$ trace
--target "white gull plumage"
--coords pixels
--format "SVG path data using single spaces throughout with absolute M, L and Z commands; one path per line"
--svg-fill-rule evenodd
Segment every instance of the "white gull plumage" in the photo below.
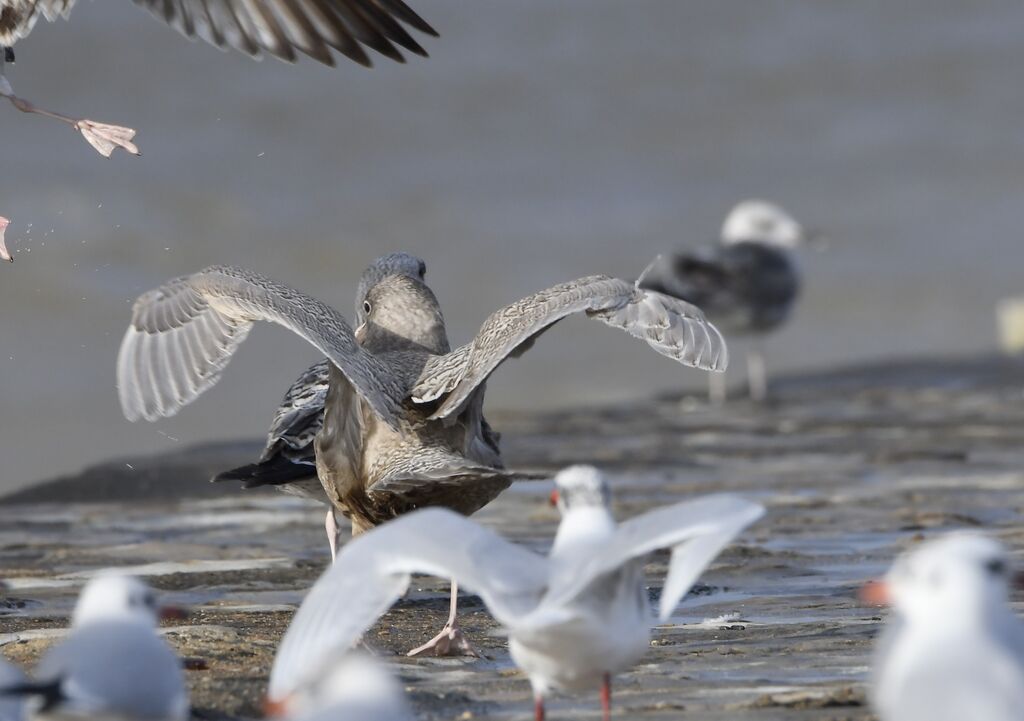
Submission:
M 43 655 L 33 672 L 33 680 L 22 687 L 22 694 L 30 697 L 29 704 L 39 716 L 56 718 L 77 717 L 145 719 L 152 721 L 185 721 L 189 715 L 189 699 L 180 660 L 155 630 L 161 611 L 154 592 L 138 579 L 116 573 L 104 573 L 88 581 L 75 606 L 70 634 Z
M 975 533 L 954 533 L 926 543 L 899 558 L 883 581 L 867 590 L 870 600 L 889 602 L 894 611 L 877 645 L 870 696 L 881 721 L 1017 721 L 1024 717 L 1024 625 L 1008 606 L 1009 586 L 1014 576 L 1005 549 L 994 539 Z
M 406 591 L 413 572 L 448 577 L 479 594 L 496 620 L 509 630 L 511 656 L 529 677 L 536 697 L 538 718 L 543 716 L 543 698 L 552 689 L 577 690 L 609 685 L 609 676 L 637 661 L 649 645 L 651 608 L 643 584 L 643 559 L 660 548 L 672 549 L 668 574 L 659 604 L 659 617 L 666 620 L 708 563 L 739 533 L 763 514 L 762 506 L 731 495 L 717 495 L 664 507 L 616 525 L 608 507 L 608 489 L 603 477 L 592 467 L 576 466 L 563 470 L 556 479 L 563 518 L 548 558 L 514 544 L 461 516 L 437 508 L 419 511 L 378 528 L 349 543 L 310 591 L 281 642 L 271 673 L 269 695 L 283 700 L 317 674 L 324 661 L 353 642 Z

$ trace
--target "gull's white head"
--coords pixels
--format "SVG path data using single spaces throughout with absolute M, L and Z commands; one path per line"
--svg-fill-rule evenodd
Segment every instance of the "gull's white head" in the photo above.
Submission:
M 74 611 L 72 625 L 76 627 L 97 621 L 135 622 L 155 627 L 160 619 L 162 611 L 155 592 L 143 582 L 132 576 L 112 572 L 100 575 L 89 581 L 82 590 Z
M 975 533 L 953 533 L 925 544 L 901 556 L 882 581 L 869 585 L 864 592 L 868 601 L 890 604 L 907 624 L 928 624 L 937 628 L 979 622 L 1006 608 L 1012 574 L 1005 549 L 994 539 Z
M 375 259 L 367 269 L 362 273 L 357 290 L 355 324 L 356 328 L 364 323 L 369 310 L 367 296 L 370 290 L 385 278 L 395 275 L 400 275 L 416 279 L 422 282 L 425 278 L 426 268 L 425 262 L 419 258 L 402 252 L 388 254 Z
M 297 717 L 310 715 L 329 708 L 337 708 L 344 718 L 409 719 L 413 717 L 402 688 L 383 665 L 360 653 L 345 653 L 326 664 L 322 673 L 313 681 L 280 701 L 268 702 L 266 706 L 267 715 Z
M 587 465 L 575 465 L 563 469 L 555 477 L 556 490 L 552 493 L 551 500 L 558 508 L 563 516 L 570 510 L 576 510 L 584 508 L 594 508 L 607 509 L 610 504 L 610 493 L 606 478 L 597 468 Z
M 784 249 L 792 249 L 801 245 L 807 237 L 805 231 L 795 219 L 779 206 L 762 200 L 747 200 L 736 205 L 724 221 L 721 232 L 721 241 L 725 246 L 743 242 L 758 243 Z

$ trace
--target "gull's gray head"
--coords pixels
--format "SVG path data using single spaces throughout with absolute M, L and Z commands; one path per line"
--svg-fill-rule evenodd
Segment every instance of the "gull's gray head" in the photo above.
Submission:
M 729 214 L 723 224 L 721 232 L 721 241 L 725 246 L 743 242 L 758 243 L 778 248 L 791 249 L 798 247 L 806 240 L 806 232 L 795 219 L 779 206 L 762 200 L 747 200 L 736 205 Z
M 587 465 L 575 465 L 564 469 L 555 476 L 556 489 L 552 496 L 552 500 L 563 515 L 572 510 L 583 508 L 598 508 L 607 509 L 610 504 L 610 491 L 605 477 L 597 468 Z
M 400 252 L 385 255 L 378 258 L 362 273 L 357 290 L 356 309 L 356 326 L 361 325 L 365 320 L 364 306 L 368 292 L 383 279 L 397 274 L 424 281 L 426 269 L 425 262 L 421 259 L 406 253 Z
M 946 626 L 963 623 L 973 624 L 1001 611 L 1007 605 L 1011 575 L 1010 564 L 1004 548 L 994 539 L 974 533 L 954 533 L 927 543 L 905 554 L 898 559 L 874 593 L 879 601 L 887 601 L 907 623 Z
M 368 290 L 362 305 L 364 321 L 356 330 L 357 340 L 375 352 L 385 349 L 398 349 L 411 343 L 436 354 L 446 353 L 449 349 L 443 316 L 438 302 L 432 291 L 421 280 L 404 275 L 391 275 L 379 281 Z
M 89 581 L 82 590 L 74 610 L 72 625 L 76 626 L 102 620 L 136 622 L 155 627 L 159 620 L 161 611 L 155 592 L 144 583 L 135 577 L 116 573 L 108 573 L 96 577 Z

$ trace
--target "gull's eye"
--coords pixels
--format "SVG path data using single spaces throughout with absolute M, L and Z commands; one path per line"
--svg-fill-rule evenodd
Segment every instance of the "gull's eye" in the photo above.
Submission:
M 995 576 L 1005 576 L 1008 570 L 1006 562 L 1001 559 L 992 559 L 985 564 L 986 571 Z
M 369 314 L 371 311 L 372 307 L 369 301 L 364 300 L 362 307 L 364 312 L 364 313 Z

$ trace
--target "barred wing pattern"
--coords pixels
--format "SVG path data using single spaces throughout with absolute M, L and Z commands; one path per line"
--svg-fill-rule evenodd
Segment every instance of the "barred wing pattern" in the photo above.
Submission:
M 437 36 L 437 32 L 401 0 L 133 0 L 189 38 L 198 37 L 222 49 L 230 47 L 253 56 L 266 52 L 288 62 L 295 62 L 297 50 L 327 65 L 334 65 L 331 48 L 367 67 L 372 63 L 362 46 L 367 46 L 398 62 L 405 62 L 396 44 L 420 56 L 426 56 L 424 49 L 412 38 L 399 21 L 427 34 Z
M 329 358 L 380 418 L 395 427 L 404 391 L 391 372 L 376 357 L 360 349 L 346 320 L 336 310 L 309 296 L 250 271 L 228 266 L 213 266 L 190 276 L 178 278 L 139 297 L 134 306 L 131 322 L 122 342 L 117 363 L 118 390 L 123 413 L 128 420 L 153 420 L 172 415 L 218 381 L 223 369 L 256 320 L 278 323 L 304 338 Z
M 492 314 L 483 325 L 472 343 L 428 362 L 412 394 L 413 402 L 428 403 L 447 395 L 431 417 L 437 419 L 458 414 L 470 396 L 506 358 L 524 350 L 539 334 L 558 321 L 573 313 L 582 312 L 648 343 L 654 350 L 683 364 L 707 370 L 724 371 L 728 360 L 725 339 L 696 306 L 659 293 L 638 288 L 634 284 L 604 276 L 591 276 L 561 284 L 524 298 Z

